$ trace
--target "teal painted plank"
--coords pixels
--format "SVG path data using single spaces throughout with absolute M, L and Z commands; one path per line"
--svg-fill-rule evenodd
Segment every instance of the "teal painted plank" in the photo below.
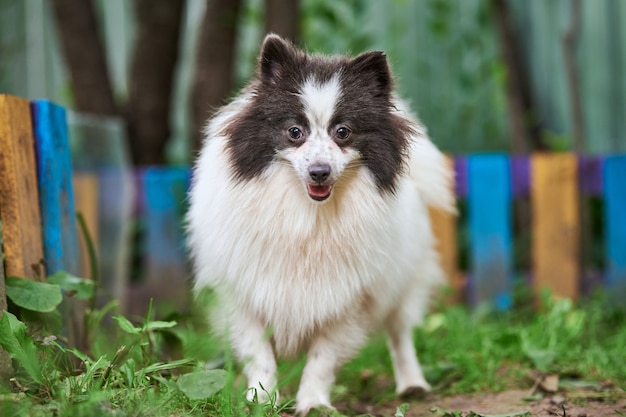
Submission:
M 607 265 L 607 273 L 606 284 L 610 295 L 616 301 L 626 305 L 626 181 L 626 155 L 606 157 L 604 164 L 605 230 Z
M 511 218 L 511 190 L 510 165 L 508 157 L 502 154 L 471 155 L 468 160 L 468 211 L 469 219 L 471 274 L 469 284 L 469 297 L 472 304 L 490 302 L 501 310 L 511 306 L 511 267 L 512 263 L 511 252 L 512 245 Z
M 189 186 L 190 172 L 188 168 L 161 168 L 155 167 L 146 169 L 143 174 L 143 202 L 146 237 L 146 281 L 163 285 L 186 282 L 188 275 L 184 237 L 183 223 L 187 190 Z
M 79 274 L 79 251 L 72 181 L 72 170 L 66 119 L 66 112 L 64 108 L 45 100 L 37 100 L 31 103 L 31 108 L 36 148 L 38 175 L 38 181 L 43 234 L 45 260 L 48 274 L 52 274 L 60 270 L 64 270 L 74 274 Z

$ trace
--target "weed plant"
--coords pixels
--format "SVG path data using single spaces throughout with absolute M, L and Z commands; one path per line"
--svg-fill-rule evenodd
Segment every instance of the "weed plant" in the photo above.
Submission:
M 4 312 L 0 321 L 0 344 L 13 357 L 14 377 L 0 385 L 0 416 L 237 416 L 241 415 L 274 416 L 292 406 L 304 358 L 280 363 L 281 399 L 262 405 L 245 402 L 245 383 L 228 350 L 210 334 L 199 312 L 185 317 L 168 317 L 156 320 L 151 308 L 142 320 L 132 321 L 119 315 L 114 302 L 99 310 L 88 310 L 86 324 L 90 338 L 89 349 L 81 351 L 67 344 L 60 322 L 58 308 L 26 303 L 10 288 L 14 280 L 7 281 L 13 312 Z M 516 306 L 507 312 L 496 312 L 485 306 L 471 309 L 457 305 L 438 306 L 415 333 L 416 347 L 427 377 L 438 395 L 495 391 L 511 388 L 530 388 L 537 374 L 557 374 L 565 381 L 626 386 L 626 318 L 619 309 L 609 307 L 601 294 L 575 304 L 568 300 L 557 300 L 544 293 L 538 304 L 529 297 L 518 298 Z M 333 401 L 359 401 L 378 405 L 395 398 L 390 361 L 383 335 L 378 335 L 340 371 L 333 394 Z M 51 280 L 68 295 L 94 296 L 80 279 L 68 275 Z M 67 291 L 68 285 L 84 285 L 82 293 Z M 104 316 L 114 316 L 107 325 Z M 32 294 L 38 289 L 28 288 L 26 292 Z

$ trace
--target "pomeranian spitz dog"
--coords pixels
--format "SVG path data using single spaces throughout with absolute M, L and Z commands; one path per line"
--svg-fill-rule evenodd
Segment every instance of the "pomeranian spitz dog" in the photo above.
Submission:
M 262 46 L 255 77 L 232 102 L 221 109 L 207 125 L 205 142 L 194 167 L 188 218 L 188 237 L 197 288 L 213 288 L 217 301 L 210 314 L 214 329 L 228 339 L 249 383 L 248 398 L 267 399 L 267 395 L 276 391 L 276 357 L 292 356 L 306 350 L 307 360 L 296 397 L 296 413 L 305 415 L 313 408 L 331 408 L 330 393 L 337 369 L 363 346 L 369 334 L 379 328 L 387 332 L 398 394 L 430 390 L 417 360 L 411 329 L 421 322 L 433 290 L 443 280 L 426 207 L 431 206 L 454 211 L 454 199 L 450 185 L 452 175 L 441 152 L 430 142 L 423 127 L 393 92 L 393 78 L 384 52 L 367 52 L 354 57 L 307 54 L 276 35 L 267 35 Z

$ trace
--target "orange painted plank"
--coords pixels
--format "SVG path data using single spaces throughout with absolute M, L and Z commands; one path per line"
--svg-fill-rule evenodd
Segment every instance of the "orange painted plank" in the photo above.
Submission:
M 27 100 L 7 95 L 0 95 L 0 212 L 3 228 L 3 248 L 5 256 L 5 275 L 37 279 L 46 277 L 42 262 L 43 256 L 41 221 L 38 196 L 37 177 L 30 106 Z
M 75 205 L 76 212 L 82 214 L 86 224 L 88 231 L 93 243 L 96 247 L 96 254 L 98 251 L 98 238 L 99 234 L 98 223 L 98 217 L 99 211 L 98 202 L 99 188 L 97 175 L 90 173 L 73 173 L 73 185 Z M 82 277 L 94 279 L 91 275 L 87 245 L 82 230 L 79 230 L 80 262 L 80 272 Z
M 462 299 L 462 293 L 464 289 L 464 281 L 458 269 L 457 260 L 457 244 L 456 225 L 457 227 L 456 215 L 442 210 L 429 208 L 429 213 L 432 227 L 437 243 L 436 248 L 439 253 L 442 268 L 448 280 L 448 284 L 453 291 L 453 301 L 459 301 Z M 451 170 L 453 170 L 453 159 L 448 157 L 447 162 Z M 454 182 L 452 182 L 451 186 L 454 191 Z
M 556 296 L 576 299 L 579 294 L 580 260 L 579 246 L 580 242 L 580 232 L 577 179 L 577 156 L 569 153 L 549 154 L 534 154 L 531 159 L 531 186 L 532 232 L 533 285 L 536 290 L 547 288 Z

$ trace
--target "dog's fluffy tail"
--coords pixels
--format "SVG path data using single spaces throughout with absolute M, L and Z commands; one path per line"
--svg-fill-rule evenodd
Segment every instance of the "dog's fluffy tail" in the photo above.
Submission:
M 420 194 L 428 206 L 444 210 L 452 213 L 456 213 L 456 208 L 454 190 L 454 171 L 450 160 L 438 150 L 434 144 L 424 135 L 418 135 L 413 141 L 411 146 L 410 167 L 410 175 L 413 179 Z
M 456 202 L 454 190 L 454 170 L 449 160 L 429 139 L 425 128 L 411 111 L 408 103 L 398 97 L 394 97 L 394 105 L 397 116 L 405 119 L 414 127 L 414 133 L 411 138 L 408 167 L 410 176 L 413 180 L 422 198 L 428 206 L 456 214 Z

